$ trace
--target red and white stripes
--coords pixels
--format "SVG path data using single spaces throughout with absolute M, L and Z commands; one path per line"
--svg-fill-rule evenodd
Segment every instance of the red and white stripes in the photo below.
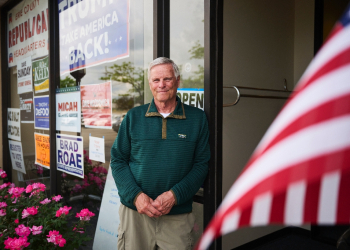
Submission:
M 330 224 L 343 223 L 350 223 L 350 202 L 349 198 L 350 188 L 350 25 L 342 26 L 338 23 L 331 36 L 305 72 L 294 92 L 261 141 L 244 170 L 229 191 L 211 222 L 204 233 L 197 247 L 199 249 L 206 249 L 214 238 L 235 230 L 243 226 L 255 226 L 276 223 L 292 225 L 300 225 L 304 223 Z

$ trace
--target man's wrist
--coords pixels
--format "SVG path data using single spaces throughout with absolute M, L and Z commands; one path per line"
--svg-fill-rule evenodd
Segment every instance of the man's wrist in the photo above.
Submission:
M 171 188 L 170 191 L 173 195 L 175 200 L 175 204 L 173 205 L 177 205 L 177 198 L 173 190 Z
M 143 193 L 141 190 L 135 197 L 133 203 L 134 206 L 136 206 L 136 201 L 139 195 Z

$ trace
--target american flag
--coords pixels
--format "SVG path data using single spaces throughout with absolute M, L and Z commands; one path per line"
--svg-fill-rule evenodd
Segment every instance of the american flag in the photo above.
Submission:
M 289 225 L 300 225 L 304 223 L 323 224 L 350 224 L 350 66 L 350 7 L 336 24 L 328 39 L 302 76 L 293 93 L 258 145 L 247 165 L 229 191 L 204 233 L 196 248 L 205 250 L 215 238 L 233 231 L 243 226 L 259 226 L 278 223 Z

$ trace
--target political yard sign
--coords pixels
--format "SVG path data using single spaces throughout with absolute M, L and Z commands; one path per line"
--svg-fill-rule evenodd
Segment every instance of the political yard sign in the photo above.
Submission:
M 35 117 L 34 121 L 35 125 L 35 129 L 40 129 L 49 130 L 49 96 L 47 95 L 45 96 L 34 97 Z
M 12 166 L 13 169 L 21 172 L 25 174 L 26 174 L 25 166 L 23 157 L 23 153 L 22 146 L 21 142 L 20 142 L 9 140 L 9 149 L 11 158 Z
M 56 134 L 57 163 L 57 170 L 82 178 L 84 178 L 84 164 L 83 143 L 83 137 L 79 136 L 73 136 L 61 134 Z
M 49 91 L 49 65 L 48 56 L 44 58 L 39 60 L 33 61 L 32 65 L 33 69 L 33 78 L 35 93 L 39 93 Z
M 103 1 L 90 0 L 78 1 L 58 0 L 59 21 L 60 43 L 60 73 L 61 75 L 84 68 L 86 68 L 103 63 L 114 61 L 118 59 L 124 58 L 129 56 L 129 0 L 101 0 Z
M 21 120 L 20 113 L 20 109 L 12 108 L 8 108 L 7 120 L 8 130 L 8 138 L 13 139 L 19 141 L 21 141 L 21 128 L 20 124 Z

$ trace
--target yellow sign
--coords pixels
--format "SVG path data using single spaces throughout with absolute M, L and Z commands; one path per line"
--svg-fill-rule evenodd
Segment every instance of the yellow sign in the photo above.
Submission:
M 42 134 L 38 133 L 34 133 L 35 141 L 35 163 L 43 167 L 50 168 L 50 139 L 49 135 Z

